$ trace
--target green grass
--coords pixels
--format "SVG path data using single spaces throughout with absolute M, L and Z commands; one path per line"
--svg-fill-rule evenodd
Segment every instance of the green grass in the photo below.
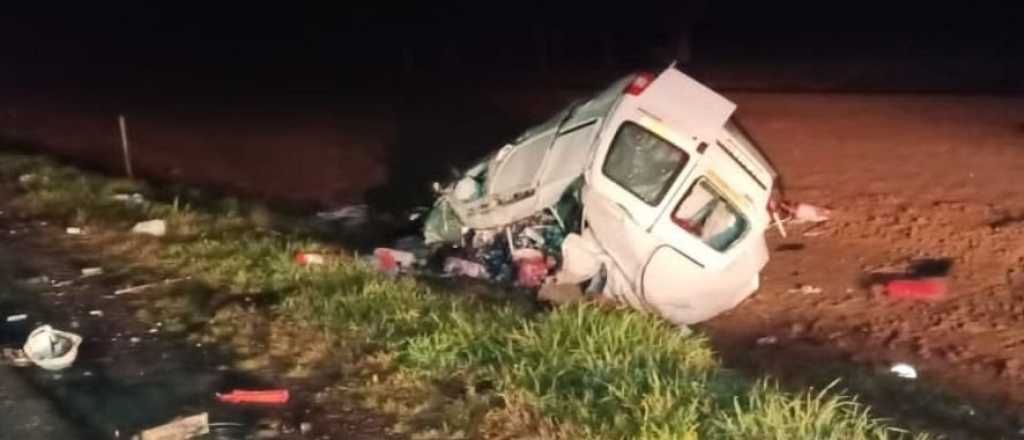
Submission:
M 0 184 L 11 181 L 23 188 L 13 206 L 29 215 L 103 228 L 127 228 L 135 221 L 158 217 L 168 219 L 172 233 L 163 239 L 157 257 L 163 267 L 241 292 L 269 292 L 281 297 L 283 314 L 359 343 L 391 358 L 398 377 L 416 384 L 455 382 L 468 391 L 462 402 L 487 392 L 501 399 L 480 399 L 485 409 L 511 430 L 516 409 L 559 429 L 536 431 L 531 436 L 572 438 L 709 439 L 879 439 L 911 437 L 870 414 L 868 408 L 832 389 L 786 393 L 765 379 L 749 378 L 722 367 L 702 335 L 686 334 L 656 318 L 631 311 L 580 305 L 539 313 L 517 301 L 496 301 L 407 278 L 390 279 L 342 256 L 323 268 L 301 269 L 291 262 L 295 250 L 325 248 L 300 226 L 273 233 L 266 230 L 266 210 L 235 200 L 218 203 L 164 194 L 163 200 L 135 207 L 109 198 L 114 193 L 133 190 L 161 198 L 144 184 L 104 178 L 35 157 L 0 153 Z M 439 437 L 478 432 L 480 419 L 459 408 L 460 416 L 446 420 Z M 18 184 L 18 177 L 29 172 L 36 176 L 29 183 Z

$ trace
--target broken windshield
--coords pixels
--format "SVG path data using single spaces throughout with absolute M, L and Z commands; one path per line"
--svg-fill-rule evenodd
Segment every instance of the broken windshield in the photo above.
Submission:
M 624 122 L 616 134 L 602 170 L 606 176 L 648 204 L 654 206 L 660 202 L 676 177 L 688 161 L 689 156 L 681 149 L 651 132 L 632 122 Z

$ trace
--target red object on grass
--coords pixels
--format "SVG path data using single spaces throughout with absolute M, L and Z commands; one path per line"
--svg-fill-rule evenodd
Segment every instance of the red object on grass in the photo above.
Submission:
M 886 284 L 886 291 L 887 295 L 893 298 L 921 300 L 928 300 L 941 298 L 947 293 L 947 287 L 944 279 L 933 279 L 905 280 L 893 280 Z
M 548 272 L 548 267 L 545 259 L 543 257 L 536 259 L 526 259 L 518 261 L 518 280 L 520 285 L 529 288 L 539 287 L 543 283 L 544 279 Z
M 309 253 L 300 251 L 296 253 L 295 258 L 296 263 L 301 266 L 315 265 L 324 264 L 326 260 L 322 254 L 313 253 Z
M 393 272 L 398 270 L 398 262 L 392 253 L 387 249 L 379 248 L 374 250 L 375 257 L 377 258 L 378 270 L 385 272 Z
M 290 397 L 288 390 L 282 389 L 276 390 L 234 390 L 230 393 L 226 394 L 217 394 L 217 399 L 222 402 L 229 403 L 248 403 L 271 404 L 280 404 L 287 403 Z

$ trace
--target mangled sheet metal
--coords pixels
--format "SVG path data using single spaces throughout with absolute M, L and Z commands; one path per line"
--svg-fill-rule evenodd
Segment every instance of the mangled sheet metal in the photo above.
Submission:
M 771 220 L 768 207 L 777 174 L 732 118 L 736 105 L 672 67 L 657 75 L 639 74 L 623 78 L 588 100 L 577 101 L 546 122 L 531 129 L 470 168 L 454 181 L 438 188 L 439 198 L 425 220 L 424 239 L 429 244 L 459 248 L 461 258 L 483 265 L 490 279 L 533 287 L 540 283 L 578 284 L 591 294 L 598 294 L 658 314 L 678 324 L 701 322 L 736 305 L 758 288 L 759 274 L 769 258 L 764 233 Z

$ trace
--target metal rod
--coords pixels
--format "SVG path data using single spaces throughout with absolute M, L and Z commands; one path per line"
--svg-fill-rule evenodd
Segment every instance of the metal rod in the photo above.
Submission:
M 119 115 L 118 118 L 120 129 L 125 170 L 129 178 L 134 178 L 131 162 L 129 147 L 129 143 L 127 135 L 126 121 L 124 115 Z

